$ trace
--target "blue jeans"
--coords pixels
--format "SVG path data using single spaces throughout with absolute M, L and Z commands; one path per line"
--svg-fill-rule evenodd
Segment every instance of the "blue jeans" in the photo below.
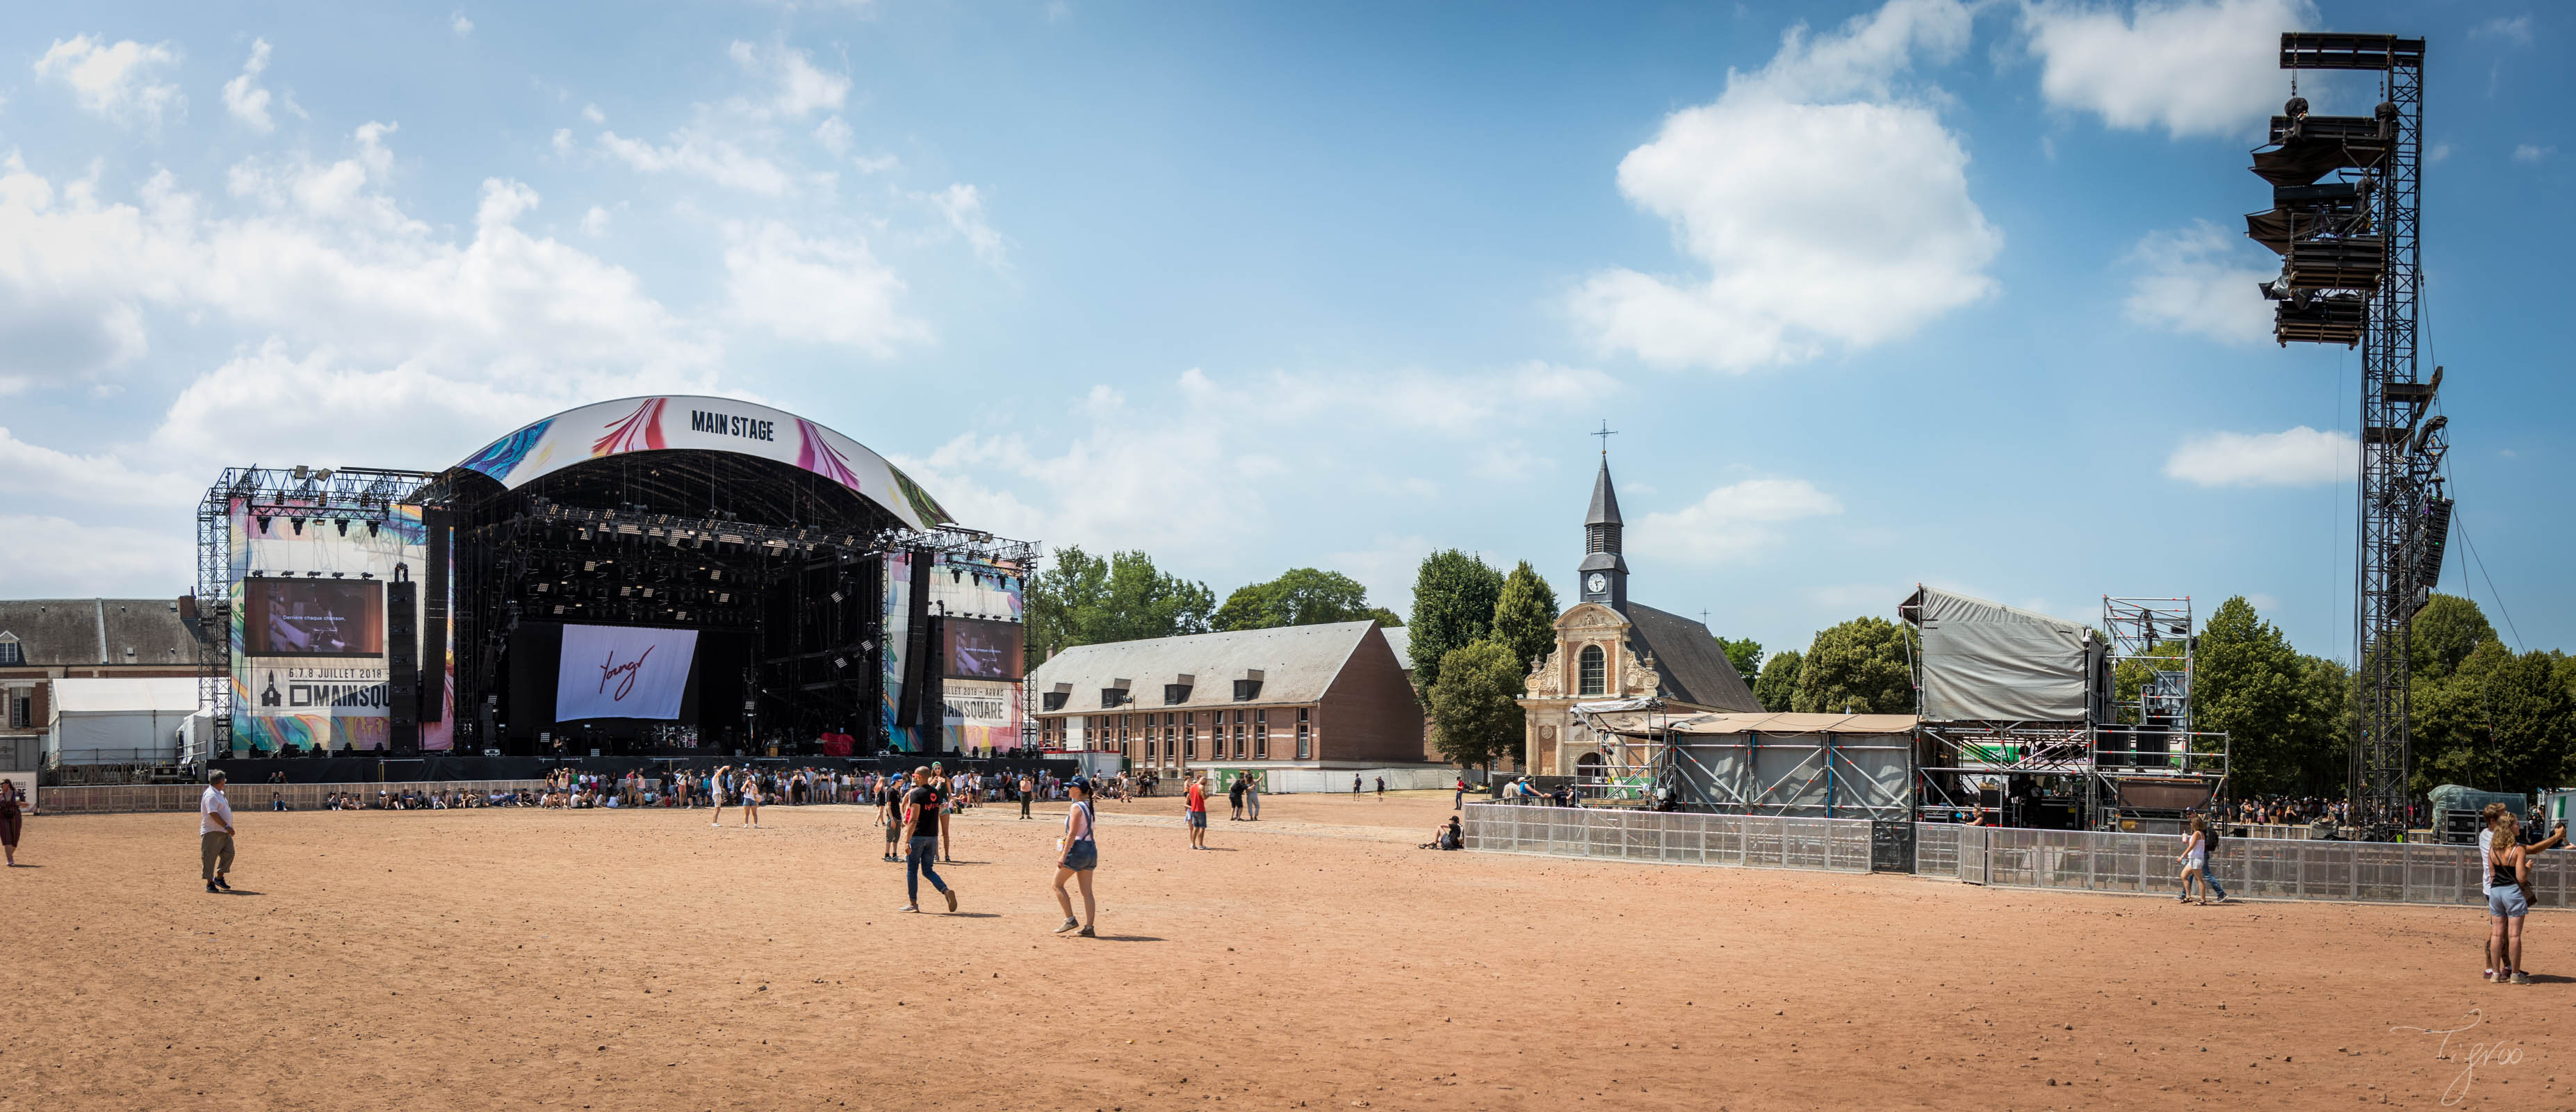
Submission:
M 937 892 L 945 893 L 948 888 L 933 868 L 938 842 L 936 837 L 913 836 L 909 841 L 906 863 L 907 897 L 909 903 L 917 906 L 917 896 L 920 879 L 927 877 Z

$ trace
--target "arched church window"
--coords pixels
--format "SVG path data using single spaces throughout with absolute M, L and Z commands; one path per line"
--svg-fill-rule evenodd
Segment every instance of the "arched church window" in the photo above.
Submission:
M 1578 692 L 1582 695 L 1591 696 L 1606 694 L 1606 656 L 1600 645 L 1586 645 L 1579 654 Z

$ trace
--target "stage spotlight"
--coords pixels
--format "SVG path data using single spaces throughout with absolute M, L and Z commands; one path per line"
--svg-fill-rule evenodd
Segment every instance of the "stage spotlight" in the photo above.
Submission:
M 337 519 L 334 523 L 338 535 L 342 537 L 346 537 L 348 530 L 348 521 L 345 519 Z
M 307 577 L 318 579 L 322 573 L 318 570 L 313 570 L 306 573 Z
M 960 583 L 963 579 L 963 574 L 959 570 L 952 568 L 952 583 Z
M 379 532 L 379 522 L 372 520 L 367 522 L 367 530 L 370 537 L 378 536 Z
M 261 578 L 262 574 L 261 570 L 255 569 L 247 571 L 248 578 L 255 579 Z
M 581 541 L 588 541 L 591 539 L 590 530 L 586 527 L 578 529 L 578 536 Z
M 834 657 L 834 663 L 836 668 L 841 668 L 845 669 L 848 665 L 847 657 Z
M 831 601 L 837 604 L 845 601 L 845 597 L 843 593 L 836 590 L 829 595 Z
M 338 579 L 344 578 L 345 574 L 344 572 L 335 571 L 331 573 L 331 578 Z
M 362 580 L 372 580 L 373 576 L 372 572 L 361 572 Z
M 256 520 L 262 533 L 266 533 L 269 529 L 269 525 L 271 518 L 268 516 L 256 516 Z
M 299 517 L 294 517 L 290 519 L 294 531 L 299 536 L 302 534 L 306 519 Z
M 295 480 L 305 480 L 309 478 L 311 474 L 310 468 L 305 465 L 297 465 L 293 468 L 292 475 Z
M 314 481 L 319 482 L 327 482 L 333 474 L 332 470 L 328 468 L 318 469 L 314 474 Z

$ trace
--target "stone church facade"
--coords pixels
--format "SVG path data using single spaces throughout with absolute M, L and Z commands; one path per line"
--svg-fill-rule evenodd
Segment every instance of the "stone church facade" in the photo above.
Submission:
M 1572 710 L 1577 703 L 1655 697 L 1674 709 L 1748 712 L 1762 709 L 1705 624 L 1629 600 L 1623 550 L 1623 526 L 1605 457 L 1586 518 L 1586 555 L 1578 570 L 1579 600 L 1555 620 L 1555 647 L 1526 679 L 1524 768 L 1537 775 L 1581 775 L 1601 764 L 1635 764 L 1635 756 L 1615 748 L 1620 742 L 1593 737 Z

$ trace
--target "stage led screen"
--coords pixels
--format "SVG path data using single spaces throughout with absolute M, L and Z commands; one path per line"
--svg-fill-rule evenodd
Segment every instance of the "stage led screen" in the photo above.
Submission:
M 699 631 L 689 629 L 568 625 L 563 627 L 555 716 L 557 723 L 608 718 L 675 720 L 680 717 Z
M 1016 680 L 1021 678 L 1023 666 L 1023 627 L 1016 623 L 958 618 L 944 618 L 946 678 L 966 679 Z
M 381 657 L 386 651 L 386 617 L 383 584 L 377 580 L 253 579 L 244 582 L 247 655 L 263 657 Z

